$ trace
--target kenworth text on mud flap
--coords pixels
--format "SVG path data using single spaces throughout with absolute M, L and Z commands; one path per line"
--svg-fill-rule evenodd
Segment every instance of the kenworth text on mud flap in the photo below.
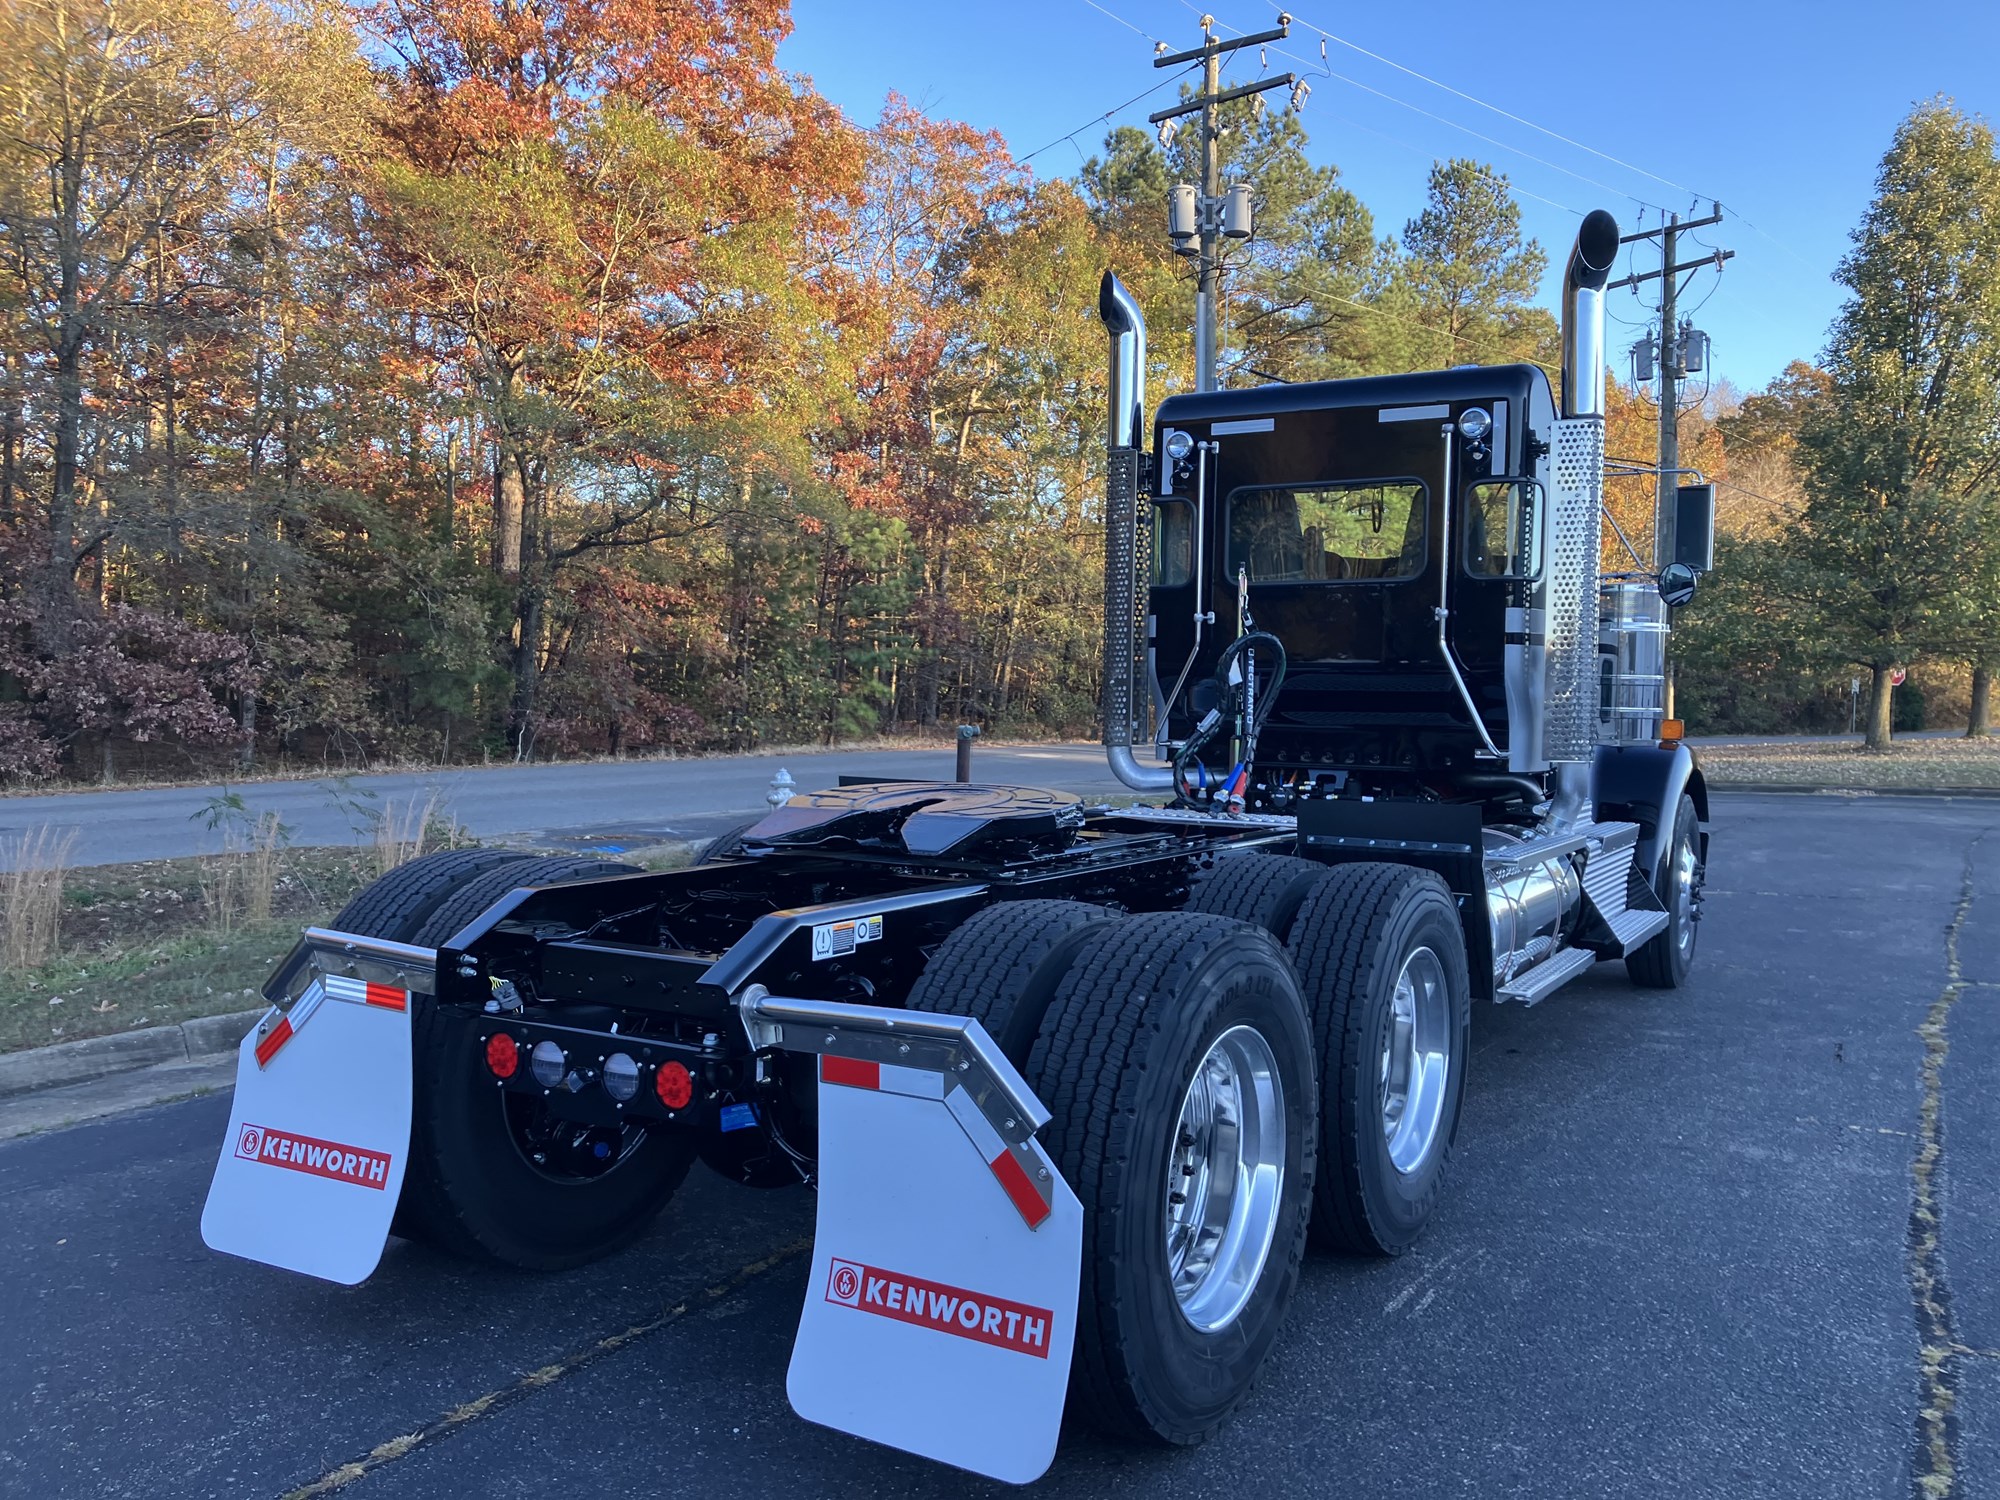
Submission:
M 809 1419 L 1012 1482 L 1046 1470 L 1065 1411 L 1121 1434 L 1175 1445 L 1202 1441 L 1244 1397 L 1277 1336 L 1307 1244 L 1383 1256 L 1409 1247 L 1437 1206 L 1458 1127 L 1472 999 L 1534 1004 L 1599 960 L 1622 959 L 1637 985 L 1678 987 L 1694 957 L 1707 838 L 1705 784 L 1686 746 L 1660 737 L 1665 608 L 1650 576 L 1600 577 L 1604 283 L 1619 230 L 1601 211 L 1585 219 L 1566 273 L 1562 392 L 1528 364 L 1176 395 L 1146 423 L 1144 321 L 1116 277 L 1105 276 L 1099 311 L 1111 338 L 1104 727 L 1112 768 L 1157 805 L 1089 807 L 1067 793 L 912 781 L 803 793 L 672 873 L 486 849 L 440 852 L 387 874 L 297 946 L 266 986 L 272 1009 L 243 1044 L 233 1112 L 202 1223 L 212 1248 L 342 1283 L 362 1281 L 395 1233 L 510 1266 L 556 1271 L 611 1252 L 639 1236 L 697 1161 L 748 1188 L 815 1187 L 817 1241 L 787 1387 Z

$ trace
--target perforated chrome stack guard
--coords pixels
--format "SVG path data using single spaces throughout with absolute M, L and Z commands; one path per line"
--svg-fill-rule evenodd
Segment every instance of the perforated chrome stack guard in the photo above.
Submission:
M 1600 415 L 1560 419 L 1553 424 L 1550 563 L 1547 581 L 1547 691 L 1545 701 L 1544 753 L 1550 762 L 1581 762 L 1592 758 L 1597 736 L 1599 693 L 1597 670 L 1599 540 L 1605 425 Z

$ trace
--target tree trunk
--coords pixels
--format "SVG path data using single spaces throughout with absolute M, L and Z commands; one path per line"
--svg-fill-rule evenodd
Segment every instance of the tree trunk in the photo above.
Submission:
M 524 528 L 526 524 L 529 458 L 522 437 L 516 430 L 515 411 L 521 393 L 522 379 L 519 365 L 503 366 L 497 382 L 493 416 L 493 439 L 495 447 L 493 568 L 500 577 L 512 579 L 521 577 Z
M 539 678 L 539 655 L 544 603 L 540 589 L 526 586 L 517 598 L 517 638 L 513 662 L 513 684 L 509 715 L 509 736 L 518 763 L 531 760 L 533 752 L 533 722 Z
M 1866 725 L 1865 747 L 1872 751 L 1887 751 L 1892 745 L 1892 700 L 1891 667 L 1878 665 L 1871 668 L 1871 683 Z
M 1970 710 L 1967 738 L 1982 738 L 1992 732 L 1992 666 L 1979 664 L 1972 669 Z
M 496 446 L 495 498 L 495 526 L 493 556 L 494 572 L 504 578 L 519 578 L 521 571 L 522 536 L 526 491 L 523 454 L 502 444 Z

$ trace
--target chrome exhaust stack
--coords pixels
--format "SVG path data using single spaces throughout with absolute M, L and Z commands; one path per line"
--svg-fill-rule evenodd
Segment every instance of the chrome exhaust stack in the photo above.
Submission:
M 1620 226 L 1611 214 L 1599 208 L 1585 215 L 1566 265 L 1561 302 L 1562 371 L 1560 408 L 1563 419 L 1597 419 L 1558 433 L 1557 492 L 1575 487 L 1573 524 L 1567 528 L 1569 564 L 1551 569 L 1563 598 L 1552 579 L 1547 613 L 1552 625 L 1551 665 L 1564 687 L 1547 695 L 1552 706 L 1565 705 L 1563 736 L 1544 726 L 1558 762 L 1548 824 L 1557 833 L 1571 832 L 1595 819 L 1586 719 L 1594 719 L 1596 641 L 1598 516 L 1601 504 L 1602 420 L 1605 412 L 1606 284 L 1620 246 Z M 1563 454 L 1570 454 L 1569 486 L 1562 484 Z
M 1136 301 L 1113 273 L 1106 271 L 1100 288 L 1099 313 L 1110 338 L 1104 572 L 1103 741 L 1111 770 L 1123 784 L 1137 791 L 1170 791 L 1174 780 L 1170 767 L 1141 767 L 1132 753 L 1133 743 L 1146 734 L 1143 705 L 1147 700 L 1138 676 L 1144 659 L 1144 602 L 1138 594 L 1139 548 L 1143 521 L 1138 483 L 1141 452 L 1146 436 L 1145 380 L 1146 350 L 1144 318 Z
M 1605 287 L 1621 242 L 1618 222 L 1609 212 L 1599 209 L 1585 215 L 1565 270 L 1561 308 L 1562 370 L 1561 412 L 1564 417 L 1603 416 L 1605 409 L 1606 326 Z

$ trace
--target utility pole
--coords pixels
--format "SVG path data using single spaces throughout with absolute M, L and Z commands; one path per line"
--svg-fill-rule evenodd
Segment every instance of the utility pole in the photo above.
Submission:
M 1623 235 L 1622 245 L 1659 239 L 1662 243 L 1661 269 L 1631 275 L 1608 284 L 1605 292 L 1654 280 L 1663 281 L 1658 344 L 1659 414 L 1658 459 L 1653 565 L 1656 570 L 1673 561 L 1677 536 L 1677 496 L 1681 472 L 1678 460 L 1678 380 L 1689 372 L 1687 333 L 1678 325 L 1678 297 L 1681 275 L 1711 266 L 1718 270 L 1736 254 L 1733 250 L 1717 250 L 1685 264 L 1675 260 L 1681 233 L 1721 223 L 1724 217 L 1718 202 L 1706 218 L 1684 221 L 1674 213 L 1658 228 Z
M 1225 41 L 1214 36 L 1212 15 L 1200 17 L 1205 42 L 1198 48 L 1155 56 L 1156 69 L 1198 61 L 1203 65 L 1203 90 L 1192 100 L 1149 116 L 1149 123 L 1159 126 L 1185 115 L 1200 113 L 1201 181 L 1196 202 L 1185 206 L 1177 196 L 1170 214 L 1170 226 L 1176 239 L 1193 241 L 1198 261 L 1196 320 L 1196 389 L 1206 392 L 1217 389 L 1218 354 L 1217 301 L 1223 237 L 1243 238 L 1249 236 L 1247 192 L 1239 205 L 1222 195 L 1218 111 L 1220 105 L 1280 87 L 1294 88 L 1295 102 L 1299 99 L 1296 76 L 1289 73 L 1225 91 L 1220 86 L 1223 55 L 1289 37 L 1290 15 L 1281 13 L 1278 28 Z M 1193 207 L 1193 222 L 1181 223 L 1186 206 Z M 1171 138 L 1171 126 L 1162 130 L 1162 143 Z M 1226 212 L 1233 220 L 1240 214 L 1240 223 L 1224 221 Z
M 1678 496 L 1682 475 L 1678 447 L 1678 382 L 1684 375 L 1707 367 L 1706 335 L 1680 325 L 1677 306 L 1682 275 L 1710 265 L 1719 271 L 1735 251 L 1720 250 L 1685 264 L 1676 260 L 1681 233 L 1723 222 L 1720 203 L 1713 203 L 1709 217 L 1683 222 L 1678 213 L 1670 214 L 1660 227 L 1622 236 L 1621 244 L 1661 239 L 1661 269 L 1637 274 L 1609 283 L 1606 292 L 1656 279 L 1663 281 L 1658 350 L 1658 460 L 1653 555 L 1655 573 L 1675 561 L 1678 548 Z M 1675 717 L 1675 680 L 1671 660 L 1662 662 L 1664 675 L 1662 713 L 1667 720 Z

